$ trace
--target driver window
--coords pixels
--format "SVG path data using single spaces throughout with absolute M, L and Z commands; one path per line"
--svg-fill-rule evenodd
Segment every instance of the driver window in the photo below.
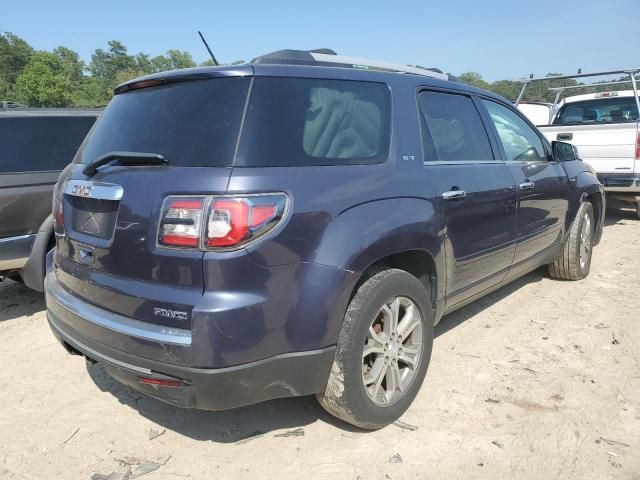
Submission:
M 487 109 L 494 124 L 506 155 L 506 161 L 547 161 L 544 147 L 542 141 L 536 132 L 521 118 L 516 113 L 505 107 L 497 103 L 483 99 L 482 101 Z

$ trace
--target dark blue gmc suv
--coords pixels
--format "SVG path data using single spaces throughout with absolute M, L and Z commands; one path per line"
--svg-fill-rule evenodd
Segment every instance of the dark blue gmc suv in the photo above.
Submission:
M 602 185 L 570 144 L 550 143 L 508 101 L 489 92 L 464 85 L 429 70 L 382 71 L 312 52 L 281 51 L 240 66 L 186 69 L 147 76 L 122 85 L 55 186 L 53 210 L 56 247 L 47 260 L 46 299 L 51 330 L 68 351 L 102 363 L 110 375 L 130 387 L 177 406 L 221 410 L 279 397 L 315 394 L 327 411 L 357 426 L 375 430 L 395 420 L 409 407 L 425 378 L 433 343 L 433 328 L 444 315 L 545 264 L 552 276 L 567 281 L 588 276 L 593 247 L 601 238 L 605 206 Z

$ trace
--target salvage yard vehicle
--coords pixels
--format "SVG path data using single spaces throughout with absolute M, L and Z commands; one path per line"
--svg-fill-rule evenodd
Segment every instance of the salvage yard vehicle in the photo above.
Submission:
M 48 256 L 46 284 L 47 316 L 53 333 L 69 352 L 103 364 L 109 375 L 132 388 L 177 406 L 214 410 L 227 409 L 275 398 L 315 394 L 326 411 L 361 428 L 378 429 L 397 419 L 412 403 L 425 377 L 432 350 L 434 325 L 446 314 L 545 264 L 554 278 L 579 281 L 589 274 L 592 250 L 601 238 L 605 206 L 602 185 L 569 143 L 549 142 L 509 102 L 495 94 L 452 81 L 435 71 L 310 51 L 287 50 L 265 55 L 246 65 L 198 68 L 155 74 L 123 83 L 55 187 L 53 208 L 57 248 Z
M 549 89 L 557 94 L 546 125 L 538 124 L 538 128 L 550 141 L 557 140 L 572 143 L 577 147 L 582 159 L 594 168 L 609 197 L 633 205 L 640 219 L 640 99 L 637 85 L 640 68 L 610 72 L 586 73 L 572 76 L 548 77 L 526 81 L 525 86 L 532 81 L 546 81 L 550 79 L 607 76 L 614 74 L 627 74 L 630 80 L 624 80 L 558 87 Z M 561 95 L 572 90 L 596 87 L 600 90 L 605 86 L 628 84 L 632 89 L 618 91 L 598 91 L 593 93 L 568 96 L 560 100 Z M 528 103 L 518 102 L 518 108 L 526 110 Z
M 24 282 L 26 286 L 38 291 L 43 291 L 46 253 L 54 246 L 53 225 L 51 214 L 51 202 L 54 185 L 62 169 L 71 162 L 78 148 L 101 111 L 94 109 L 53 109 L 29 108 L 13 102 L 0 102 L 0 278 L 5 277 Z

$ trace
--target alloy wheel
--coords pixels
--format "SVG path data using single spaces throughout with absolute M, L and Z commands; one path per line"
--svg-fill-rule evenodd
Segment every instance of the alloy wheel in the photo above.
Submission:
M 423 332 L 423 319 L 419 308 L 410 298 L 399 296 L 391 299 L 382 306 L 370 324 L 363 351 L 362 362 L 362 376 L 365 389 L 368 396 L 376 405 L 387 406 L 399 400 L 409 388 L 419 367 L 423 348 L 422 342 Z

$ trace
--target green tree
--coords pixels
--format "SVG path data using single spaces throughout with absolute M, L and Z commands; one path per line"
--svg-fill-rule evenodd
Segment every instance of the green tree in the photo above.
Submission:
M 59 59 L 65 74 L 70 81 L 75 82 L 79 81 L 82 79 L 84 71 L 86 67 L 83 61 L 79 57 L 78 53 L 66 47 L 60 46 L 53 50 L 53 52 Z
M 96 49 L 91 57 L 91 61 L 88 68 L 91 73 L 100 80 L 105 88 L 112 88 L 116 86 L 116 77 L 119 72 L 130 70 L 135 70 L 137 66 L 135 58 L 127 53 L 127 48 L 121 42 L 114 40 L 108 41 L 108 50 Z
M 56 54 L 48 52 L 40 51 L 33 54 L 28 63 L 16 79 L 15 90 L 15 96 L 18 101 L 34 107 L 65 107 L 71 105 L 71 83 L 65 73 L 63 63 Z
M 33 53 L 32 47 L 25 41 L 19 37 L 9 32 L 5 32 L 4 34 L 0 34 L 0 100 L 10 100 L 13 95 L 16 80 L 28 63 Z
M 459 80 L 465 83 L 479 88 L 488 89 L 491 87 L 487 82 L 483 80 L 481 75 L 476 72 L 470 71 L 460 74 L 458 77 Z
M 521 83 L 509 80 L 499 80 L 494 82 L 489 86 L 489 90 L 506 98 L 515 102 L 521 89 L 522 85 Z

